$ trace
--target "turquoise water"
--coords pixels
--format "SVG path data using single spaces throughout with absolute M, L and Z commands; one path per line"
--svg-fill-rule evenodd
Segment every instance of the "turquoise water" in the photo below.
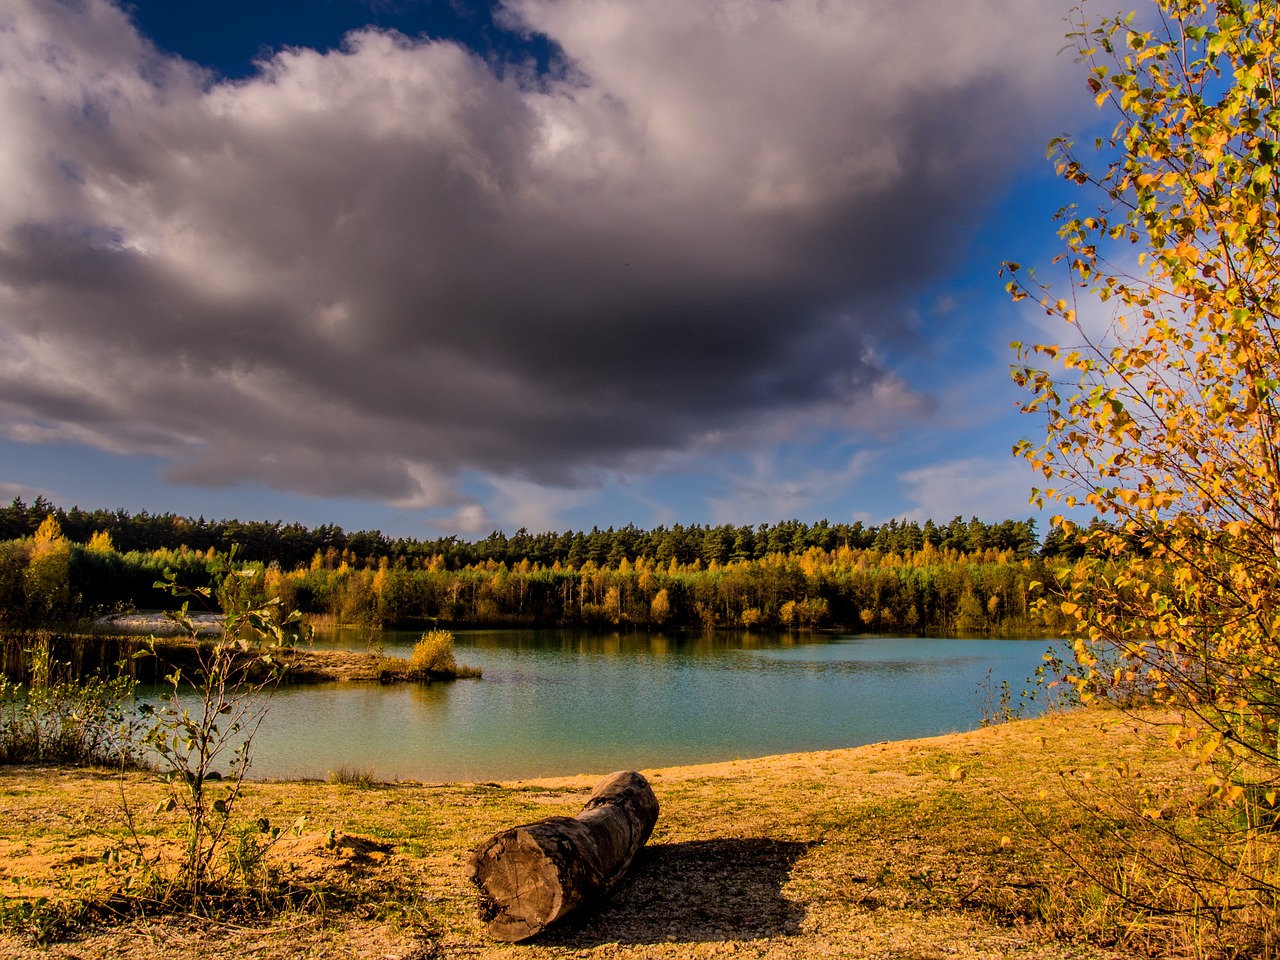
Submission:
M 802 636 L 788 637 L 613 635 L 568 631 L 509 630 L 456 632 L 457 659 L 484 669 L 484 679 L 426 685 L 333 684 L 279 689 L 255 741 L 253 777 L 324 777 L 338 768 L 372 773 L 377 779 L 491 780 L 643 768 L 829 749 L 971 729 L 980 725 L 989 668 L 995 688 L 1006 678 L 1018 692 L 1040 663 L 1049 641 Z M 382 636 L 385 653 L 406 657 L 419 634 L 388 632 Z M 317 646 L 353 646 L 350 638 L 332 635 L 317 639 Z

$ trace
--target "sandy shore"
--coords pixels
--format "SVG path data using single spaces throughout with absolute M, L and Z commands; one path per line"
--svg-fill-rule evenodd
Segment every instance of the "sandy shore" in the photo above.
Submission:
M 490 941 L 475 914 L 475 897 L 466 880 L 470 850 L 497 830 L 553 814 L 574 815 L 604 770 L 573 777 L 484 784 L 251 783 L 239 813 L 287 824 L 304 815 L 310 829 L 281 852 L 278 870 L 327 897 L 328 909 L 303 908 L 260 925 L 173 917 L 71 931 L 68 939 L 37 947 L 17 934 L 0 938 L 0 956 L 100 960 L 248 956 L 270 960 L 305 957 L 422 960 L 435 957 L 541 958 L 828 957 L 1015 958 L 1053 960 L 1132 956 L 1131 950 L 1073 937 L 1071 923 L 1045 909 L 1077 880 L 1039 831 L 1049 825 L 1067 843 L 1096 843 L 1080 807 L 1063 788 L 1063 776 L 1103 775 L 1127 758 L 1167 777 L 1182 775 L 1176 761 L 1152 751 L 1143 722 L 1081 711 L 941 737 L 840 750 L 645 771 L 663 807 L 657 829 L 630 876 L 603 908 L 584 912 L 528 944 L 504 945 Z M 151 778 L 88 772 L 0 768 L 0 895 L 11 897 L 111 883 L 102 856 L 122 839 L 118 797 L 131 796 L 136 810 L 152 811 L 163 788 Z M 177 830 L 173 813 L 146 817 L 149 834 Z
M 112 614 L 95 620 L 93 626 L 98 632 L 136 636 L 172 637 L 182 635 L 186 632 L 161 612 L 146 611 L 126 614 Z M 215 636 L 221 631 L 223 620 L 221 615 L 214 613 L 188 613 L 189 618 L 197 627 L 198 633 L 203 636 Z

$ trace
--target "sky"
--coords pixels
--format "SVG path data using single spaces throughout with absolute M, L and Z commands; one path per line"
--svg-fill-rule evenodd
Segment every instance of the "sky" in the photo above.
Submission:
M 1033 475 L 1009 453 L 1018 438 L 1042 436 L 1043 424 L 1018 413 L 1009 341 L 1053 338 L 1034 309 L 1011 303 L 998 272 L 1003 260 L 1047 265 L 1057 249 L 1052 213 L 1077 197 L 1056 181 L 1044 153 L 1050 137 L 1098 124 L 1083 72 L 1062 49 L 1068 0 L 508 0 L 492 4 L 434 0 L 0 0 L 0 411 L 0 498 L 199 516 L 340 525 L 408 538 L 658 524 L 1025 518 Z

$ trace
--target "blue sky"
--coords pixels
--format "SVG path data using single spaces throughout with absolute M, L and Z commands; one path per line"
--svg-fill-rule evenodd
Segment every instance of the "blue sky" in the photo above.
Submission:
M 997 271 L 1003 259 L 1047 265 L 1056 249 L 1051 213 L 1074 196 L 1054 181 L 1044 150 L 1049 137 L 1097 124 L 1082 73 L 1060 50 L 1068 5 L 1044 0 L 842 0 L 514 0 L 494 6 L 437 0 L 74 0 L 10 0 L 0 11 L 0 166 L 8 188 L 0 199 L 0 498 L 44 496 L 59 504 L 373 528 L 404 536 L 685 523 L 1028 517 L 1032 476 L 1008 451 L 1042 426 L 1017 414 L 1008 341 L 1046 337 L 1036 313 L 1009 303 Z

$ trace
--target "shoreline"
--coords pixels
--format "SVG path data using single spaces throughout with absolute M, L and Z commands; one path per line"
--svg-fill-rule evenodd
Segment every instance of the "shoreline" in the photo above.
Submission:
M 1074 936 L 1071 918 L 1044 911 L 1082 881 L 1078 870 L 1045 843 L 1035 824 L 1049 825 L 1064 842 L 1092 850 L 1100 843 L 1062 776 L 1108 778 L 1125 759 L 1173 782 L 1191 784 L 1178 758 L 1145 739 L 1148 720 L 1108 711 L 1083 709 L 964 732 L 832 750 L 644 770 L 662 806 L 657 825 L 633 872 L 603 907 L 577 915 L 528 944 L 504 945 L 489 940 L 475 912 L 475 896 L 466 878 L 471 851 L 487 837 L 518 823 L 579 812 L 591 788 L 607 772 L 483 782 L 248 781 L 237 817 L 287 824 L 306 816 L 306 831 L 283 844 L 274 868 L 310 889 L 338 891 L 322 923 L 303 909 L 263 922 L 228 925 L 166 917 L 79 929 L 68 945 L 33 946 L 10 934 L 0 936 L 0 954 L 22 959 L 80 956 L 86 960 L 156 960 L 175 955 L 202 960 L 249 952 L 258 960 L 379 956 L 411 960 L 461 956 L 494 959 L 749 957 L 761 960 L 838 956 L 1105 960 L 1132 953 Z M 117 806 L 126 791 L 137 810 L 153 810 L 165 789 L 152 774 L 0 767 L 6 815 L 0 826 L 0 897 L 71 896 L 114 882 L 105 855 L 124 833 Z M 158 813 L 144 820 L 149 832 L 175 843 L 181 823 L 175 813 Z
M 375 651 L 319 650 L 309 646 L 292 646 L 279 651 L 280 658 L 287 668 L 282 681 L 283 686 L 331 683 L 385 683 L 418 682 L 403 674 L 408 662 L 384 656 Z M 93 621 L 93 638 L 103 641 L 115 641 L 131 645 L 154 639 L 157 656 L 170 666 L 188 666 L 196 646 L 179 626 L 159 611 L 109 615 Z M 211 640 L 220 635 L 223 623 L 222 615 L 211 613 L 188 614 L 197 629 L 197 640 Z M 449 678 L 439 677 L 430 682 L 438 682 Z
M 110 614 L 93 620 L 91 625 L 95 635 L 145 638 L 151 636 L 169 638 L 183 635 L 183 629 L 159 611 L 147 611 L 124 614 Z M 221 631 L 223 619 L 220 614 L 205 612 L 188 612 L 188 618 L 196 625 L 199 636 L 213 636 Z

